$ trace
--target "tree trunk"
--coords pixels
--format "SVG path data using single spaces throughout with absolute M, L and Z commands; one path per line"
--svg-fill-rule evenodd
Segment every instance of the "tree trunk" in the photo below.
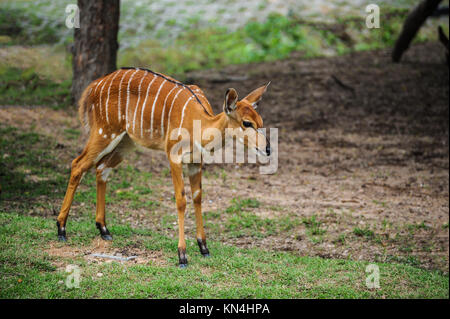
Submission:
M 78 6 L 80 10 L 80 28 L 75 28 L 74 35 L 73 62 L 73 72 L 72 93 L 75 103 L 77 103 L 85 87 L 92 81 L 115 70 L 118 46 L 117 37 L 119 25 L 120 5 L 120 0 L 78 0 Z
M 401 33 L 396 42 L 392 54 L 392 60 L 395 62 L 399 62 L 404 52 L 408 49 L 411 42 L 422 25 L 431 14 L 435 11 L 439 4 L 443 0 L 423 0 L 408 16 L 405 21 Z

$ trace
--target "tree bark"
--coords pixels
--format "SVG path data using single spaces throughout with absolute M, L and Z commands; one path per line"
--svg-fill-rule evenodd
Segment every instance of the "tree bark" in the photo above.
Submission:
M 392 60 L 395 62 L 399 62 L 404 52 L 408 49 L 411 42 L 422 25 L 431 14 L 435 11 L 439 4 L 443 0 L 423 0 L 408 16 L 405 21 L 401 33 L 396 42 L 392 54 Z
M 85 87 L 92 81 L 115 70 L 118 46 L 117 37 L 119 27 L 120 5 L 120 0 L 78 0 L 78 6 L 80 10 L 80 28 L 75 28 L 74 35 L 73 62 L 73 70 L 72 93 L 75 103 L 77 103 Z

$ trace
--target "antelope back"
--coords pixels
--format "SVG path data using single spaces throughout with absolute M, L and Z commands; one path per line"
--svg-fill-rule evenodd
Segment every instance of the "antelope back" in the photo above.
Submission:
M 183 127 L 186 111 L 191 108 L 195 108 L 210 114 L 211 107 L 199 88 L 193 85 L 194 89 L 169 77 L 149 70 L 137 68 L 123 68 L 95 81 L 90 85 L 89 98 L 93 119 L 91 127 L 105 138 L 113 138 L 125 130 L 137 143 L 147 146 L 163 145 L 168 131 L 177 127 Z

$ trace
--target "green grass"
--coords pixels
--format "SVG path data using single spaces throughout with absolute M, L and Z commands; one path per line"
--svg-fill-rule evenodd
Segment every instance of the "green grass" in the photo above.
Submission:
M 57 30 L 59 28 L 64 28 L 63 20 L 55 22 L 51 24 L 47 23 L 43 23 L 43 18 L 37 16 L 33 11 L 26 11 L 8 6 L 2 6 L 0 9 L 0 45 L 15 45 L 19 44 L 36 45 L 42 44 L 55 43 L 59 41 Z
M 269 252 L 258 249 L 241 249 L 209 241 L 212 258 L 202 258 L 193 239 L 188 241 L 189 268 L 180 270 L 177 266 L 176 241 L 151 231 L 119 225 L 109 227 L 114 235 L 113 248 L 138 247 L 144 251 L 162 251 L 163 265 L 150 262 L 146 264 L 90 263 L 80 254 L 70 257 L 51 257 L 46 251 L 51 245 L 81 248 L 88 246 L 92 240 L 98 236 L 92 220 L 81 218 L 68 224 L 69 243 L 56 244 L 54 220 L 2 212 L 0 216 L 0 272 L 2 276 L 0 283 L 0 298 L 382 298 L 448 298 L 449 276 L 405 265 L 377 263 L 380 268 L 380 289 L 370 289 L 365 286 L 367 262 L 304 257 L 282 252 Z M 80 288 L 67 288 L 62 282 L 66 280 L 65 265 L 77 265 L 82 270 Z M 97 277 L 96 273 L 102 273 L 103 277 Z
M 200 69 L 221 68 L 227 65 L 271 61 L 288 58 L 293 52 L 299 52 L 303 58 L 309 58 L 327 55 L 340 55 L 356 51 L 379 49 L 392 47 L 401 29 L 408 10 L 382 6 L 383 18 L 379 29 L 367 29 L 364 18 L 351 16 L 339 18 L 335 24 L 316 24 L 293 17 L 287 17 L 276 14 L 270 15 L 265 22 L 250 22 L 243 27 L 233 32 L 229 32 L 225 28 L 213 27 L 207 29 L 189 28 L 167 47 L 159 41 L 151 40 L 141 42 L 138 46 L 125 50 L 119 54 L 119 65 L 133 65 L 150 67 L 169 74 L 174 74 L 182 78 L 186 72 Z M 437 39 L 436 26 L 423 27 L 413 42 L 422 42 Z
M 0 178 L 3 188 L 2 199 L 28 201 L 34 202 L 38 196 L 46 196 L 53 198 L 62 192 L 68 177 L 63 174 L 63 170 L 58 166 L 54 156 L 54 152 L 57 146 L 56 142 L 33 131 L 28 131 L 24 132 L 14 127 L 5 127 L 0 124 L 0 148 L 2 156 L 0 163 Z
M 77 138 L 81 135 L 81 131 L 79 129 L 75 129 L 69 128 L 64 130 L 64 134 L 67 139 L 74 140 L 79 139 Z
M 356 227 L 353 229 L 353 233 L 357 236 L 362 237 L 368 238 L 366 239 L 371 239 L 375 237 L 375 235 L 373 231 L 366 227 L 367 228 L 362 228 Z
M 37 74 L 33 68 L 25 69 L 4 66 L 0 68 L 0 94 L 3 105 L 42 105 L 49 106 L 56 109 L 57 108 L 65 107 L 71 104 L 71 98 L 70 94 L 71 80 L 66 80 L 61 83 L 56 83 L 50 80 L 43 78 Z
M 317 218 L 314 214 L 312 217 L 302 219 L 302 223 L 307 227 L 308 231 L 308 234 L 311 236 L 318 236 L 322 235 L 326 233 L 326 229 L 321 228 L 322 222 L 317 220 Z M 314 237 L 313 238 L 313 240 L 320 240 Z
M 38 132 L 33 125 L 28 129 L 9 127 L 0 123 L 0 178 L 3 191 L 0 196 L 0 298 L 141 298 L 328 298 L 448 298 L 448 274 L 416 268 L 422 265 L 416 257 L 388 256 L 382 261 L 391 263 L 378 263 L 381 273 L 381 290 L 371 290 L 365 287 L 365 268 L 368 262 L 299 256 L 295 253 L 269 251 L 262 249 L 243 249 L 223 244 L 233 238 L 245 236 L 254 241 L 274 235 L 295 235 L 299 227 L 306 227 L 311 242 L 321 242 L 327 222 L 314 216 L 301 220 L 289 211 L 265 217 L 266 204 L 254 198 L 233 198 L 227 208 L 203 213 L 209 239 L 208 244 L 213 257 L 205 259 L 200 256 L 193 232 L 187 231 L 189 267 L 183 270 L 177 268 L 177 220 L 173 202 L 161 199 L 170 187 L 170 177 L 140 170 L 132 165 L 122 165 L 112 174 L 107 193 L 108 225 L 114 237 L 112 250 L 139 249 L 141 254 L 156 252 L 162 253 L 161 263 L 150 260 L 146 264 L 89 263 L 81 252 L 72 257 L 51 257 L 46 250 L 53 246 L 85 251 L 92 248 L 92 240 L 98 237 L 93 215 L 96 200 L 95 175 L 92 171 L 86 174 L 75 196 L 74 207 L 68 222 L 68 244 L 56 243 L 55 218 L 64 193 L 69 175 L 69 160 L 60 161 L 54 160 L 76 155 L 78 130 L 64 127 L 62 136 L 66 139 L 62 148 L 52 137 Z M 66 279 L 65 267 L 70 264 L 77 265 L 82 269 L 81 289 L 69 289 L 59 282 Z M 151 222 L 132 228 L 128 222 L 144 210 L 143 218 Z M 342 245 L 352 238 L 341 237 L 339 241 Z M 404 251 L 409 249 L 405 238 L 401 243 L 405 242 Z M 367 232 L 363 229 L 357 232 L 364 236 Z M 418 223 L 417 228 L 422 230 L 423 226 Z M 103 277 L 97 277 L 97 273 L 102 273 Z
M 276 232 L 276 226 L 275 221 L 267 218 L 262 218 L 258 216 L 253 213 L 244 211 L 236 214 L 227 219 L 225 226 L 226 231 L 230 234 L 231 237 L 237 237 L 250 236 L 260 238 L 268 236 Z
M 429 230 L 431 227 L 427 225 L 426 225 L 424 221 L 420 222 L 422 223 L 411 224 L 407 225 L 408 230 L 413 233 L 417 230 Z
M 225 233 L 226 231 L 227 236 L 235 238 L 248 236 L 258 238 L 262 238 L 293 230 L 299 223 L 292 214 L 286 214 L 271 218 L 263 217 L 256 215 L 253 211 L 254 208 L 258 208 L 262 206 L 261 202 L 253 198 L 244 198 L 238 197 L 231 200 L 230 205 L 222 212 L 210 212 L 207 221 L 207 226 L 215 228 L 215 225 L 222 214 L 226 215 L 226 221 L 223 222 Z
M 320 56 L 325 46 L 332 45 L 341 48 L 339 40 L 326 30 L 319 30 L 311 26 L 303 25 L 295 20 L 279 15 L 272 15 L 264 22 L 250 22 L 245 26 L 233 32 L 229 32 L 226 28 L 214 27 L 203 29 L 189 28 L 173 42 L 170 46 L 166 46 L 155 40 L 144 41 L 136 47 L 125 50 L 119 55 L 119 65 L 150 66 L 162 72 L 173 74 L 183 77 L 186 72 L 194 70 L 213 68 L 221 68 L 227 65 L 271 61 L 287 58 L 293 51 L 301 51 L 305 57 Z
M 249 198 L 247 199 L 235 198 L 231 200 L 231 205 L 224 211 L 227 213 L 236 213 L 240 212 L 249 208 L 257 208 L 261 206 L 260 202 L 256 199 Z

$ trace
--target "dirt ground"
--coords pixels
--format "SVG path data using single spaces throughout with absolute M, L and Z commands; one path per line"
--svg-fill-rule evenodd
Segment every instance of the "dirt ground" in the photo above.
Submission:
M 367 52 L 329 59 L 291 60 L 247 66 L 237 66 L 226 70 L 225 74 L 214 76 L 249 76 L 245 81 L 214 84 L 210 82 L 199 83 L 216 106 L 220 105 L 221 93 L 228 87 L 235 87 L 243 94 L 268 81 L 273 82 L 259 109 L 267 127 L 279 127 L 279 169 L 275 175 L 257 175 L 248 168 L 233 171 L 238 179 L 240 174 L 254 174 L 255 181 L 243 192 L 254 196 L 271 205 L 281 205 L 301 217 L 317 214 L 327 221 L 328 229 L 324 241 L 318 244 L 304 239 L 302 235 L 274 240 L 270 238 L 260 241 L 237 240 L 234 244 L 253 245 L 297 251 L 303 254 L 342 258 L 371 259 L 377 256 L 397 255 L 403 245 L 412 246 L 404 250 L 431 267 L 438 265 L 448 270 L 449 173 L 448 142 L 449 123 L 448 114 L 449 77 L 439 44 L 416 45 L 408 51 L 401 64 L 392 64 L 389 51 Z M 364 228 L 370 226 L 383 237 L 378 244 L 361 240 L 353 241 L 350 246 L 332 243 L 339 235 L 351 232 L 354 227 Z M 406 235 L 406 229 L 419 224 L 420 231 Z M 402 234 L 405 242 L 393 244 L 389 239 L 393 236 L 400 240 Z M 223 194 L 227 190 L 221 189 L 216 194 Z M 201 74 L 196 74 L 193 78 L 201 78 Z
M 121 248 L 113 248 L 111 241 L 105 241 L 99 238 L 95 238 L 89 246 L 85 246 L 75 247 L 66 245 L 59 243 L 52 244 L 46 251 L 51 257 L 69 258 L 82 257 L 89 263 L 105 263 L 118 262 L 122 264 L 145 264 L 149 263 L 161 265 L 166 265 L 166 259 L 162 251 L 156 251 L 142 250 L 135 247 Z M 68 265 L 64 261 L 58 260 L 53 262 L 55 266 L 63 268 Z M 112 256 L 126 259 L 129 258 L 129 260 L 119 260 L 107 257 L 108 256 Z
M 270 87 L 258 109 L 264 120 L 265 126 L 279 128 L 279 167 L 274 175 L 259 175 L 257 165 L 225 165 L 226 179 L 221 182 L 205 175 L 203 183 L 205 212 L 226 208 L 234 197 L 255 198 L 263 204 L 253 210 L 256 215 L 267 218 L 275 218 L 283 215 L 303 221 L 314 216 L 320 223 L 321 232 L 315 235 L 302 222 L 292 231 L 279 233 L 262 238 L 225 236 L 220 232 L 207 232 L 208 238 L 243 247 L 259 246 L 266 249 L 292 251 L 302 255 L 389 262 L 405 262 L 431 269 L 439 269 L 448 273 L 449 247 L 449 111 L 449 75 L 440 44 L 431 43 L 412 46 L 400 64 L 391 64 L 389 51 L 363 52 L 340 57 L 308 60 L 291 59 L 261 64 L 233 66 L 221 71 L 204 71 L 190 74 L 189 78 L 204 90 L 216 112 L 220 111 L 224 94 L 228 87 L 235 87 L 242 97 L 255 88 L 271 81 Z M 69 117 L 62 111 L 44 111 L 40 108 L 2 108 L 0 116 L 7 123 L 21 117 L 24 126 L 37 124 L 41 130 L 60 139 L 62 135 L 54 133 L 62 123 L 77 128 L 79 124 L 73 111 Z M 164 154 L 139 150 L 135 160 L 128 161 L 142 170 L 158 174 L 167 167 Z M 159 229 L 151 218 L 137 210 L 123 218 L 141 226 Z M 186 229 L 189 238 L 195 236 L 195 224 L 192 206 L 188 206 Z M 168 184 L 161 187 L 165 199 L 170 199 L 174 192 Z M 74 156 L 73 151 L 61 155 L 61 160 L 69 162 Z M 209 165 L 206 170 L 213 173 L 223 168 Z M 171 230 L 168 234 L 175 237 L 178 232 Z M 82 145 L 78 144 L 73 147 L 80 152 Z M 83 204 L 75 203 L 74 209 Z

